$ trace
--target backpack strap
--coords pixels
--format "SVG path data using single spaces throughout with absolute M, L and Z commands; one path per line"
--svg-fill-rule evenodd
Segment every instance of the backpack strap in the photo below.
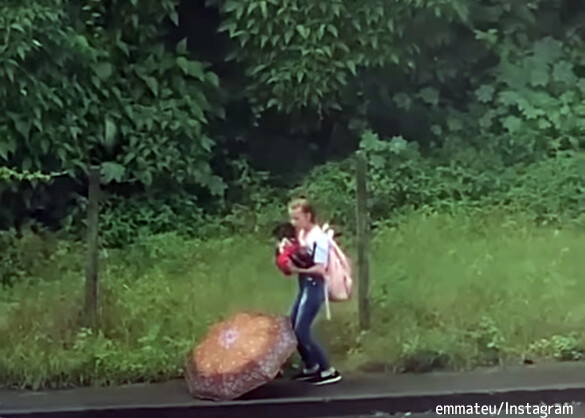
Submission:
M 327 320 L 331 320 L 330 306 L 329 301 L 329 295 L 328 284 L 326 276 L 323 276 L 323 280 L 324 300 L 325 304 L 326 316 Z M 316 249 L 317 243 L 315 242 L 313 246 L 313 261 Z

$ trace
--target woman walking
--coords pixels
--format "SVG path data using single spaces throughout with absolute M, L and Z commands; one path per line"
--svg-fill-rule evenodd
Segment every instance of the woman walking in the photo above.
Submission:
M 330 366 L 324 351 L 312 336 L 311 327 L 325 299 L 325 274 L 329 251 L 329 238 L 316 223 L 316 217 L 314 209 L 308 200 L 303 198 L 294 200 L 289 205 L 289 214 L 291 223 L 293 224 L 302 243 L 313 251 L 313 266 L 305 269 L 298 268 L 289 262 L 290 273 L 299 275 L 299 291 L 291 312 L 291 320 L 298 342 L 298 350 L 305 367 L 294 379 L 305 381 L 317 385 L 321 385 L 339 382 L 342 378 L 338 371 Z

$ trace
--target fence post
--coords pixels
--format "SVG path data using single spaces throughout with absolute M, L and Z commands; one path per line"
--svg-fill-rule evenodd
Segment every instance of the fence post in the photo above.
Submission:
M 91 328 L 96 328 L 98 320 L 98 279 L 99 267 L 98 263 L 99 253 L 98 241 L 99 233 L 99 217 L 100 195 L 100 167 L 93 166 L 89 168 L 89 186 L 88 199 L 87 222 L 87 241 L 85 289 L 85 308 L 84 310 L 86 325 Z
M 367 160 L 361 151 L 358 151 L 356 158 L 356 176 L 357 196 L 356 213 L 357 235 L 358 282 L 359 327 L 361 331 L 370 329 L 370 308 L 369 285 L 369 252 L 370 248 L 369 243 L 370 230 L 369 226 L 367 186 Z

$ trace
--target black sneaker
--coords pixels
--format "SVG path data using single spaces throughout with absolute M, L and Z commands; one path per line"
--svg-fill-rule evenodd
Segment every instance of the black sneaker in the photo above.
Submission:
M 327 371 L 317 373 L 313 378 L 305 380 L 312 384 L 317 386 L 336 383 L 342 380 L 341 374 L 335 369 L 332 368 Z
M 317 366 L 316 368 L 312 370 L 308 369 L 302 369 L 301 372 L 300 372 L 293 376 L 293 380 L 300 381 L 306 381 L 314 379 L 320 375 L 319 370 Z

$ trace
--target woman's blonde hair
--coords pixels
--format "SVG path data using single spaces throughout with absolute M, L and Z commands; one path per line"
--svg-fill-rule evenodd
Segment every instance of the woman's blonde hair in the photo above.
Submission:
M 288 208 L 290 212 L 297 209 L 301 209 L 303 213 L 310 215 L 310 221 L 314 223 L 316 220 L 316 212 L 313 206 L 307 198 L 303 197 L 298 197 L 300 198 L 293 199 L 289 204 Z

